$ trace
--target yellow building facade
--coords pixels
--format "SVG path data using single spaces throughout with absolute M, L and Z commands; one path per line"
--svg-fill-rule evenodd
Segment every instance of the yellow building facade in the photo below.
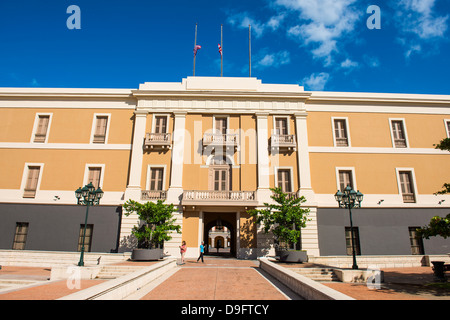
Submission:
M 270 200 L 271 188 L 279 187 L 293 196 L 303 195 L 308 200 L 304 205 L 310 209 L 309 220 L 298 245 L 311 256 L 347 255 L 351 241 L 357 242 L 359 254 L 376 255 L 438 254 L 448 252 L 448 244 L 440 238 L 421 242 L 415 238 L 414 229 L 427 224 L 433 215 L 446 215 L 450 204 L 449 195 L 434 195 L 450 177 L 450 153 L 435 149 L 433 145 L 450 135 L 450 96 L 358 93 L 309 92 L 297 85 L 265 84 L 255 78 L 189 77 L 178 83 L 143 83 L 136 89 L 50 89 L 0 88 L 0 145 L 2 178 L 0 182 L 0 203 L 2 224 L 1 249 L 57 250 L 74 251 L 79 249 L 80 231 L 84 225 L 84 210 L 76 205 L 75 190 L 91 181 L 105 192 L 100 206 L 91 208 L 89 226 L 89 250 L 103 252 L 130 251 L 135 245 L 130 229 L 139 222 L 136 215 L 123 215 L 122 206 L 129 198 L 141 202 L 162 199 L 177 206 L 176 218 L 183 230 L 164 245 L 166 253 L 177 256 L 181 241 L 187 241 L 187 257 L 197 257 L 200 242 L 208 243 L 208 232 L 219 224 L 229 231 L 229 253 L 239 258 L 254 258 L 273 253 L 273 242 L 247 213 L 248 209 L 261 207 Z M 355 212 L 354 223 L 357 229 L 355 238 L 349 238 L 348 212 L 338 207 L 333 195 L 348 184 L 365 194 L 362 207 Z

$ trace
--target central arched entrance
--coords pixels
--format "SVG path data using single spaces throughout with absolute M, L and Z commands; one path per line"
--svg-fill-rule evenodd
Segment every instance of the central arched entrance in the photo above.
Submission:
M 216 212 L 204 212 L 204 223 L 203 238 L 206 246 L 205 251 L 205 255 L 212 255 L 236 257 L 236 213 Z M 218 249 L 218 243 L 220 243 L 221 248 Z

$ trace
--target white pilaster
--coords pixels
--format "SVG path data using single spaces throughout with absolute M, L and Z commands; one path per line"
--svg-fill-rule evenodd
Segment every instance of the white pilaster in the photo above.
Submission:
M 171 172 L 170 184 L 167 195 L 167 203 L 172 203 L 176 205 L 180 203 L 180 199 L 183 191 L 182 185 L 183 169 L 184 158 L 185 140 L 185 128 L 186 112 L 175 112 L 173 136 L 172 161 Z
M 312 188 L 310 169 L 310 163 L 308 147 L 307 114 L 306 112 L 302 112 L 298 113 L 295 113 L 296 129 L 296 135 L 298 146 L 298 161 L 299 187 L 299 196 L 305 196 L 306 200 L 305 206 L 315 206 L 310 208 L 310 212 L 308 217 L 310 220 L 306 223 L 306 227 L 302 231 L 301 242 L 302 240 L 302 249 L 307 251 L 307 254 L 313 256 L 319 256 L 320 254 L 318 239 L 317 214 L 317 211 L 314 192 Z
M 268 113 L 256 113 L 257 123 L 257 151 L 258 173 L 257 199 L 261 204 L 270 200 L 271 190 L 270 192 L 269 173 L 269 164 L 268 141 Z
M 141 184 L 143 153 L 143 145 L 145 137 L 146 122 L 148 111 L 140 110 L 135 110 L 135 123 L 133 139 L 131 159 L 129 183 L 125 192 L 125 200 L 132 199 L 138 201 L 141 197 Z
M 308 148 L 308 143 L 307 120 L 306 122 L 307 113 L 305 112 L 303 113 L 295 113 L 296 131 L 296 135 L 298 147 L 297 149 L 298 157 L 298 169 L 300 190 L 300 195 L 304 195 L 307 199 L 308 202 L 313 202 L 314 195 L 311 184 L 310 165 L 309 153 Z

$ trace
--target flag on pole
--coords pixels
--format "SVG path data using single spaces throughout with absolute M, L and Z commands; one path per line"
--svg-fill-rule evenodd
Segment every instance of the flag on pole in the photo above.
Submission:
M 220 44 L 218 44 L 218 50 L 221 56 L 222 56 L 222 48 Z
M 198 50 L 202 48 L 201 47 L 200 45 L 195 45 L 194 50 L 194 56 L 196 56 Z

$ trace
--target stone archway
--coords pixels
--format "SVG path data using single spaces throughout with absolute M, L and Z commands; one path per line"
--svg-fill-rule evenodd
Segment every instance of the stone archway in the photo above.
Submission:
M 220 224 L 230 230 L 230 252 L 226 255 L 236 257 L 236 248 L 237 244 L 236 233 L 236 214 L 233 212 L 229 213 L 217 212 L 204 212 L 204 223 L 203 238 L 206 244 L 208 244 L 209 230 L 218 225 L 218 221 L 220 220 Z M 210 250 L 209 246 L 206 246 L 205 250 L 205 254 L 215 253 L 215 249 Z M 222 238 L 222 244 L 227 240 Z

